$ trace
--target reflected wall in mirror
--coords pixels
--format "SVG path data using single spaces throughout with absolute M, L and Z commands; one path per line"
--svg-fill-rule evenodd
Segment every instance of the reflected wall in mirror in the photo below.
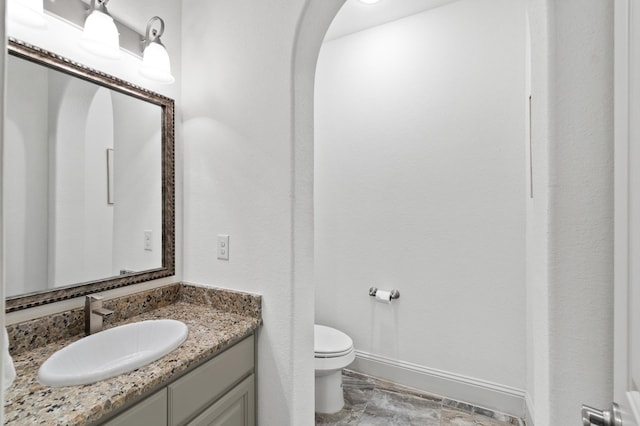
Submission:
M 10 40 L 7 73 L 4 151 L 4 191 L 5 289 L 7 312 L 167 276 L 174 275 L 174 101 L 106 74 L 92 70 L 51 53 L 15 40 Z

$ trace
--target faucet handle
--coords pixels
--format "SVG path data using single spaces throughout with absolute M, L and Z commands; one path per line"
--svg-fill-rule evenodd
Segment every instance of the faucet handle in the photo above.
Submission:
M 99 307 L 101 308 L 96 308 L 91 310 L 91 313 L 96 314 L 104 318 L 114 313 L 114 311 L 112 310 L 107 309 L 103 308 Z
M 86 296 L 86 300 L 93 302 L 94 301 L 102 301 L 104 298 L 104 296 L 95 294 L 93 295 L 88 295 Z
M 114 313 L 115 311 L 103 308 L 103 303 L 104 296 L 100 295 L 87 295 L 86 298 L 86 308 L 93 314 L 100 315 L 98 316 L 104 317 L 108 316 Z

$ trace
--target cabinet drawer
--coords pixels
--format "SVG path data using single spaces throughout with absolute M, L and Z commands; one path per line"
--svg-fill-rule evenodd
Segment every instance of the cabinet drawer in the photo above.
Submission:
M 247 338 L 168 386 L 169 408 L 169 425 L 176 426 L 184 424 L 216 400 L 225 392 L 253 371 L 254 365 L 254 340 L 252 336 Z
M 164 388 L 107 422 L 102 426 L 159 426 L 167 424 L 167 390 Z

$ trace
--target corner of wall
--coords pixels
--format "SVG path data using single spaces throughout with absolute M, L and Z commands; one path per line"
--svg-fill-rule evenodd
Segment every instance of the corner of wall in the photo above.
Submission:
M 527 391 L 525 394 L 525 404 L 524 421 L 527 426 L 534 426 L 535 412 L 534 402 L 531 398 L 531 394 Z

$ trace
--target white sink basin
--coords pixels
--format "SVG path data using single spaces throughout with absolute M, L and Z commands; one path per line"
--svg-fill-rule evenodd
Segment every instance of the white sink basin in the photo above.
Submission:
M 38 381 L 44 385 L 55 386 L 68 386 L 94 383 L 139 368 L 164 356 L 182 344 L 187 337 L 188 328 L 182 321 L 168 320 L 150 320 L 118 326 L 86 337 L 71 344 L 56 352 L 41 365 L 38 374 Z

